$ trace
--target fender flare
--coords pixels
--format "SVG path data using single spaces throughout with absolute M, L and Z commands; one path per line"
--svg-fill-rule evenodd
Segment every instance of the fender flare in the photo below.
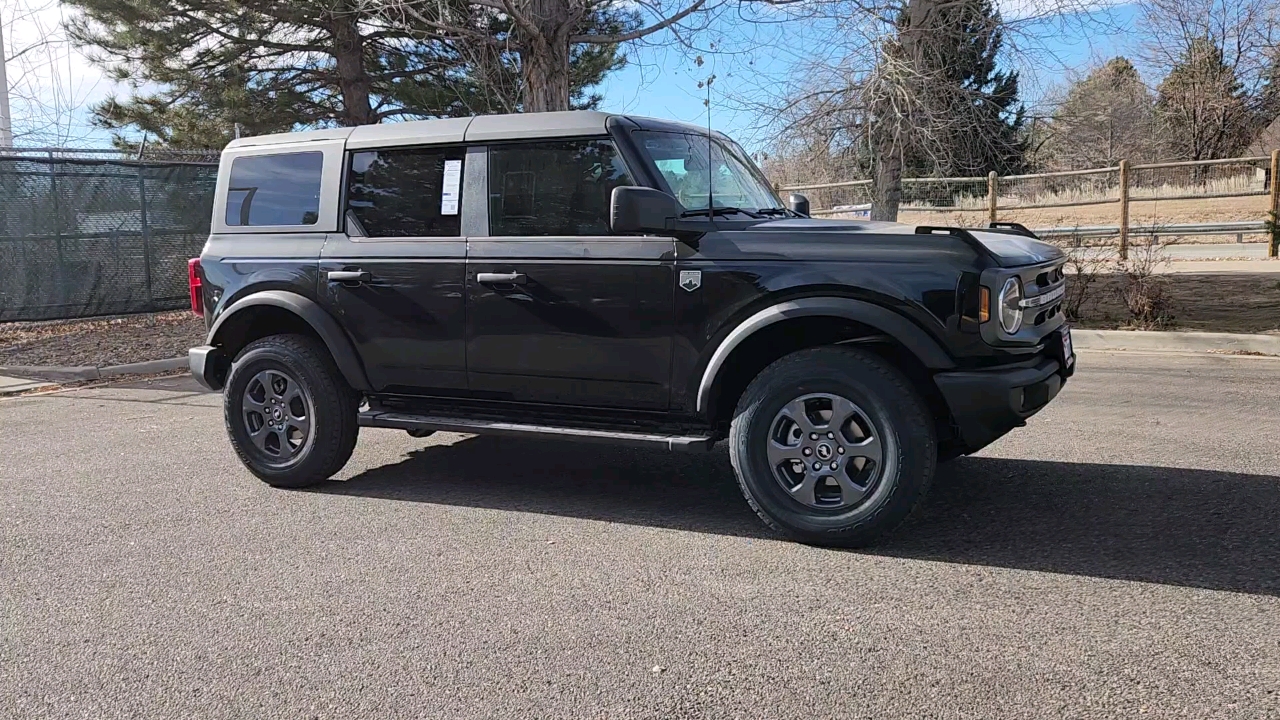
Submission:
M 885 307 L 856 299 L 836 297 L 809 297 L 781 302 L 759 311 L 735 327 L 720 343 L 712 355 L 702 375 L 697 393 L 696 410 L 701 414 L 709 409 L 713 388 L 722 368 L 734 349 L 756 332 L 775 323 L 794 318 L 810 316 L 835 316 L 855 321 L 876 329 L 898 341 L 916 356 L 928 368 L 938 370 L 954 368 L 954 362 L 942 346 L 915 322 Z
M 372 391 L 362 364 L 351 342 L 337 321 L 316 302 L 297 293 L 281 290 L 265 290 L 250 294 L 234 302 L 221 313 L 210 329 L 206 343 L 210 345 L 217 345 L 219 331 L 234 316 L 252 307 L 270 306 L 284 309 L 299 317 L 311 327 L 325 344 L 344 378 L 353 389 L 366 392 Z

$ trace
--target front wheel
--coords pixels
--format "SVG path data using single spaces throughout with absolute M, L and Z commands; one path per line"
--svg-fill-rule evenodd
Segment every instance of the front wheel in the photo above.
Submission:
M 926 494 L 935 472 L 937 454 L 934 424 L 925 404 L 908 379 L 878 356 L 862 350 L 834 347 L 800 351 L 780 359 L 761 372 L 746 389 L 736 409 L 729 436 L 730 456 L 745 498 L 767 524 L 805 543 L 849 547 L 865 545 L 897 527 Z
M 358 397 L 346 384 L 324 345 L 314 338 L 298 335 L 275 335 L 258 340 L 245 347 L 233 363 L 224 392 L 224 415 L 229 437 L 239 458 L 252 473 L 273 487 L 298 488 L 322 482 L 340 470 L 350 458 L 358 435 L 357 413 Z

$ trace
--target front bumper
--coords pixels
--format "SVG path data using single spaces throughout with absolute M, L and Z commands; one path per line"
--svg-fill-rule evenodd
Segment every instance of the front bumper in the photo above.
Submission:
M 219 348 L 212 346 L 201 346 L 189 349 L 189 365 L 192 374 L 200 385 L 212 391 L 220 391 L 224 385 L 228 365 L 225 353 Z
M 1061 359 L 1043 355 L 1037 360 L 1020 365 L 969 371 L 939 373 L 934 378 L 950 410 L 960 445 L 964 453 L 976 452 L 1013 429 L 1024 425 L 1027 418 L 1039 411 L 1054 398 L 1074 371 L 1074 361 L 1064 368 Z

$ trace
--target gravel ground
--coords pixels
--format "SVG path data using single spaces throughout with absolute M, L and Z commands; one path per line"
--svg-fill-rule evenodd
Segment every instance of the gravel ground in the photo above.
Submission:
M 869 551 L 840 552 L 780 541 L 764 529 L 739 495 L 725 453 L 683 454 L 444 434 L 420 441 L 390 430 L 367 430 L 340 478 L 306 493 L 271 490 L 242 468 L 226 442 L 219 396 L 199 392 L 189 378 L 0 401 L 0 718 L 767 718 L 1280 718 L 1280 434 L 1280 360 L 1085 353 L 1077 375 L 1048 409 L 980 455 L 947 465 L 923 510 L 898 536 Z
M 107 366 L 185 356 L 189 348 L 202 344 L 205 336 L 204 320 L 188 311 L 63 321 L 12 323 L 0 324 L 0 366 Z

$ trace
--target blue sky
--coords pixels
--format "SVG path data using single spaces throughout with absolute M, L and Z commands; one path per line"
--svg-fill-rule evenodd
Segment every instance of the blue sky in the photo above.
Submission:
M 822 50 L 816 34 L 795 23 L 760 27 L 739 25 L 730 14 L 713 23 L 698 39 L 701 44 L 717 43 L 717 52 L 705 52 L 701 68 L 692 61 L 697 53 L 674 47 L 649 45 L 629 49 L 630 64 L 606 79 L 599 90 L 604 97 L 603 109 L 672 118 L 702 124 L 706 122 L 705 91 L 698 88 L 699 81 L 714 73 L 711 120 L 713 127 L 733 135 L 751 150 L 761 149 L 766 141 L 759 113 L 742 107 L 763 94 L 784 95 L 797 63 Z M 1137 47 L 1131 31 L 1137 11 L 1134 5 L 1118 4 L 1092 14 L 1095 23 L 1048 21 L 1025 27 L 1009 39 L 1008 63 L 1022 70 L 1022 97 L 1033 110 L 1043 109 L 1041 101 L 1056 83 L 1120 53 L 1133 56 Z M 109 134 L 88 127 L 86 107 L 114 92 L 127 92 L 124 87 L 116 87 L 79 52 L 68 47 L 54 66 L 65 69 L 71 79 L 62 78 L 64 105 L 81 107 L 67 129 L 65 145 L 108 147 Z M 8 28 L 10 44 L 21 40 L 22 28 Z M 44 20 L 55 25 L 60 20 L 54 4 Z M 998 0 L 1003 7 L 1015 7 L 1030 0 Z M 11 63 L 11 83 L 15 70 Z
M 791 71 L 789 58 L 795 54 L 785 50 L 804 46 L 806 38 L 793 36 L 780 43 L 778 49 L 759 48 L 747 57 L 728 57 L 707 54 L 704 67 L 695 67 L 688 54 L 668 49 L 638 48 L 628 52 L 634 62 L 608 78 L 600 89 L 604 97 L 603 109 L 664 117 L 701 124 L 706 124 L 705 91 L 698 88 L 698 81 L 714 73 L 711 120 L 712 126 L 736 137 L 752 151 L 763 139 L 755 128 L 759 125 L 759 114 L 737 108 L 733 98 L 760 93 L 758 86 L 762 79 L 776 87 Z M 1091 14 L 1092 23 L 1055 20 L 1027 25 L 1012 39 L 1008 60 L 1022 72 L 1021 96 L 1033 111 L 1044 110 L 1043 102 L 1057 84 L 1117 55 L 1127 55 L 1137 63 L 1138 46 L 1132 31 L 1138 12 L 1134 4 L 1117 4 Z

